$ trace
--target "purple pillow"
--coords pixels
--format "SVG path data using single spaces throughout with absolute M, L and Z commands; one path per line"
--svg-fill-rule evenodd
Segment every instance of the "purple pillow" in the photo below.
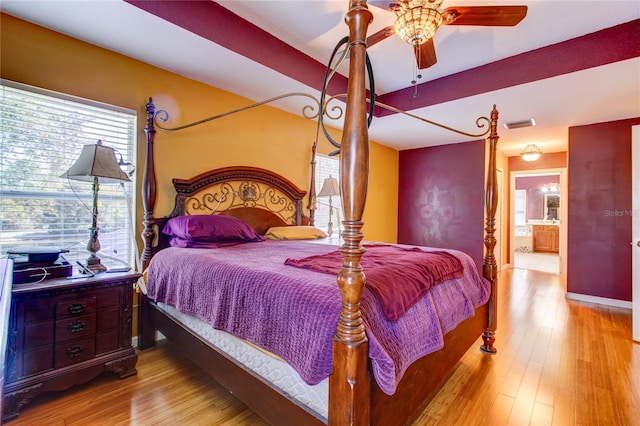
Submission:
M 170 246 L 174 247 L 189 248 L 215 248 L 231 246 L 245 243 L 245 241 L 216 242 L 212 241 L 196 241 L 189 239 L 185 239 L 177 237 L 170 237 Z
M 195 215 L 191 216 L 180 216 L 169 219 L 162 232 L 172 237 L 191 242 L 202 243 L 208 242 L 219 243 L 265 241 L 264 237 L 260 235 L 243 221 L 237 218 L 229 216 L 213 215 Z

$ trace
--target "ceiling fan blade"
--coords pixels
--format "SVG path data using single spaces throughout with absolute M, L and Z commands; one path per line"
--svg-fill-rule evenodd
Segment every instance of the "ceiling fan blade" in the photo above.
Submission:
M 395 34 L 395 30 L 393 26 L 388 26 L 366 38 L 367 47 L 370 47 L 383 40 L 394 34 Z
M 416 61 L 419 69 L 424 69 L 432 66 L 437 63 L 436 53 L 433 38 L 430 38 L 424 43 L 420 45 L 414 46 L 414 52 L 416 57 Z
M 393 26 L 388 26 L 377 32 L 373 34 L 366 39 L 367 49 L 374 45 L 395 34 L 395 30 Z M 344 50 L 343 48 L 338 54 L 339 57 Z M 348 52 L 346 58 L 350 58 Z
M 443 22 L 444 25 L 466 25 L 489 26 L 515 26 L 527 15 L 528 6 L 462 6 L 460 7 L 449 7 L 442 12 Z

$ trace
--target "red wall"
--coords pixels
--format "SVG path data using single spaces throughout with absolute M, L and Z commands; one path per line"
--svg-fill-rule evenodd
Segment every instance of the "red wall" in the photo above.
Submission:
M 567 291 L 577 293 L 627 301 L 631 301 L 631 223 L 632 219 L 631 190 L 631 126 L 640 124 L 640 118 L 632 119 L 569 128 L 568 173 L 569 182 L 568 197 L 568 240 Z
M 399 154 L 399 200 L 398 223 L 398 242 L 402 244 L 410 244 L 461 250 L 469 254 L 481 270 L 483 253 L 484 221 L 485 140 L 402 151 Z

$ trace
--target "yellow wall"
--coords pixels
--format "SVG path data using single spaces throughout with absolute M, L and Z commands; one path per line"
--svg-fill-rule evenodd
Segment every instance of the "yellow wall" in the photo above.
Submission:
M 34 25 L 5 14 L 0 14 L 0 77 L 18 82 L 132 109 L 138 112 L 138 132 L 137 185 L 139 189 L 144 162 L 145 138 L 143 131 L 146 99 L 152 96 L 158 109 L 166 109 L 171 117 L 170 125 L 183 124 L 250 104 L 252 101 L 121 55 Z M 188 178 L 207 170 L 230 165 L 247 165 L 266 168 L 284 176 L 303 189 L 308 190 L 310 177 L 311 146 L 316 134 L 315 122 L 266 106 L 257 108 L 176 133 L 158 133 L 156 137 L 156 168 L 158 176 L 158 201 L 156 216 L 168 214 L 173 200 L 172 177 Z M 370 164 L 370 189 L 365 212 L 365 239 L 397 242 L 398 151 L 372 142 Z M 334 149 L 323 139 L 317 152 L 326 154 Z M 137 223 L 142 222 L 141 203 L 137 202 Z M 332 131 L 332 138 L 340 140 L 339 131 Z

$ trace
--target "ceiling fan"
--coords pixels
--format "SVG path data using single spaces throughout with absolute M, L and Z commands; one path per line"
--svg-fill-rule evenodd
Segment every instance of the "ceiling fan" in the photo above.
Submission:
M 434 65 L 437 61 L 433 37 L 441 25 L 503 26 L 515 26 L 527 15 L 527 6 L 453 6 L 440 11 L 439 8 L 444 0 L 370 0 L 370 5 L 393 11 L 397 17 L 394 25 L 386 27 L 366 38 L 369 47 L 395 34 L 404 41 L 413 46 L 418 69 L 423 69 Z

